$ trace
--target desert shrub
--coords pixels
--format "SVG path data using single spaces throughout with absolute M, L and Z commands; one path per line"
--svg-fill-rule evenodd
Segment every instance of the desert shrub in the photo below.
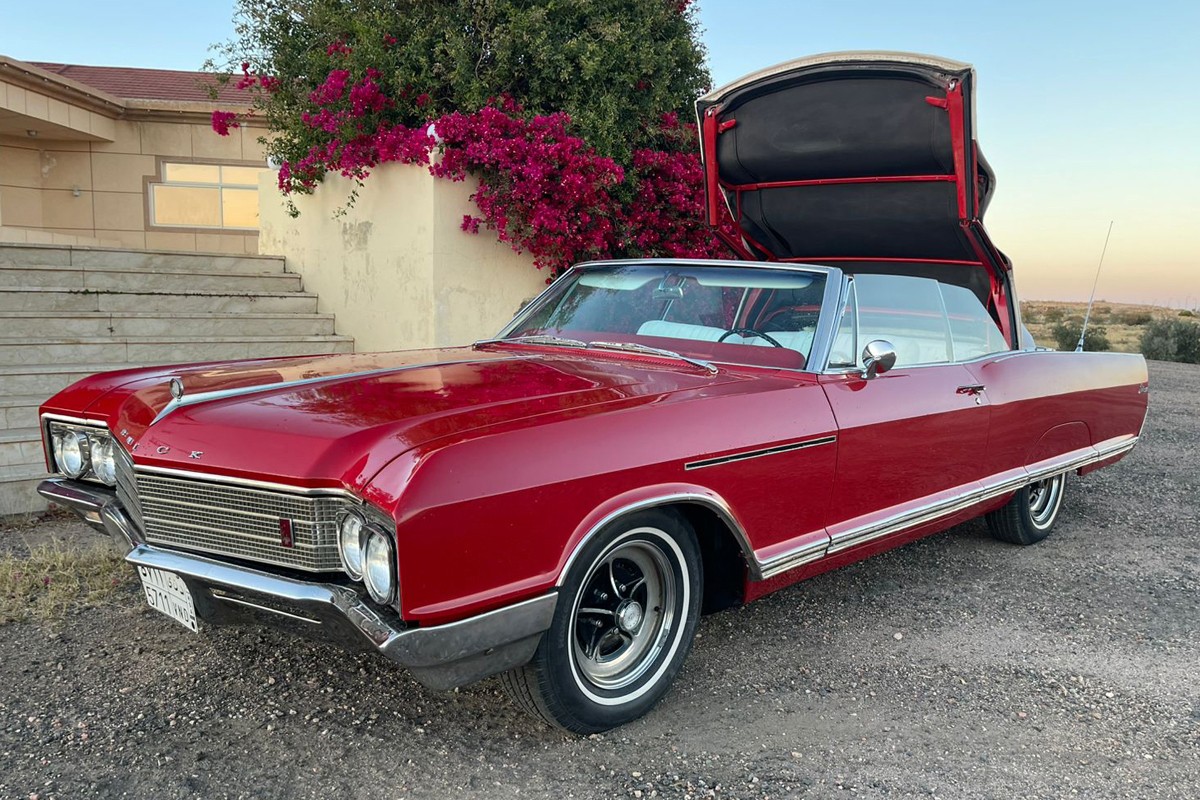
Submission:
M 1148 311 L 1134 309 L 1121 312 L 1117 317 L 1117 321 L 1128 326 L 1143 326 L 1149 324 L 1154 318 L 1152 313 Z
M 1062 322 L 1055 324 L 1051 330 L 1058 350 L 1067 351 L 1073 351 L 1078 343 L 1082 324 L 1082 319 L 1078 323 Z M 1111 346 L 1105 326 L 1089 324 L 1084 341 L 1084 349 L 1088 351 L 1102 351 L 1109 350 Z
M 1042 316 L 1045 322 L 1050 323 L 1059 322 L 1063 320 L 1065 313 L 1064 309 L 1062 307 L 1054 306 L 1050 306 L 1043 309 Z
M 1200 324 L 1182 319 L 1160 319 L 1152 322 L 1146 327 L 1141 339 L 1141 351 L 1146 358 L 1156 360 L 1190 363 L 1200 363 Z

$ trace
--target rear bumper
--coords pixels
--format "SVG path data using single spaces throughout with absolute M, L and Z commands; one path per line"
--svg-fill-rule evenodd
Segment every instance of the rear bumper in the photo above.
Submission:
M 553 616 L 558 594 L 551 593 L 453 623 L 425 628 L 407 627 L 380 614 L 353 589 L 341 585 L 290 578 L 206 557 L 145 544 L 113 491 L 63 479 L 42 481 L 37 490 L 44 498 L 75 511 L 95 529 L 110 536 L 132 565 L 169 571 L 183 578 L 193 595 L 197 616 L 209 624 L 261 624 L 340 644 L 351 649 L 373 649 L 412 672 L 417 679 L 430 688 L 443 689 L 464 685 L 528 662 Z

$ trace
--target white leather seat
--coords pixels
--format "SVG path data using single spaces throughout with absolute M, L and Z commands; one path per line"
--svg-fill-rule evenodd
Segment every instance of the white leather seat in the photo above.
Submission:
M 651 320 L 642 324 L 636 332 L 640 335 L 654 336 L 702 341 L 718 341 L 726 331 L 720 328 L 659 320 Z M 732 341 L 738 337 L 732 336 L 725 341 Z
M 659 320 L 651 320 L 642 324 L 637 331 L 639 335 L 655 336 L 702 341 L 717 341 L 728 332 L 720 328 Z M 810 350 L 814 334 L 812 331 L 775 331 L 767 333 L 784 347 L 806 355 Z M 732 334 L 723 340 L 730 344 L 761 346 L 773 346 L 769 341 L 760 337 Z

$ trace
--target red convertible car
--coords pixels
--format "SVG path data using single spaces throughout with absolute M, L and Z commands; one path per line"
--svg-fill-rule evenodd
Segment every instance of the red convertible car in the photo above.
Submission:
M 984 514 L 1000 540 L 1027 545 L 1046 537 L 1060 512 L 1066 476 L 1113 464 L 1136 445 L 1147 408 L 1147 366 L 1139 355 L 1050 352 L 1024 341 L 1010 263 L 990 242 L 981 222 L 994 179 L 975 142 L 971 67 L 928 56 L 878 53 L 820 55 L 759 72 L 703 97 L 698 104 L 711 221 L 732 215 L 742 235 L 726 237 L 743 261 L 643 260 L 583 264 L 566 272 L 495 338 L 449 350 L 286 358 L 131 370 L 95 375 L 59 393 L 40 408 L 50 478 L 38 490 L 118 540 L 137 569 L 149 604 L 186 626 L 258 622 L 376 650 L 432 687 L 445 688 L 499 674 L 519 705 L 572 732 L 602 731 L 642 716 L 666 693 L 689 651 L 698 618 Z

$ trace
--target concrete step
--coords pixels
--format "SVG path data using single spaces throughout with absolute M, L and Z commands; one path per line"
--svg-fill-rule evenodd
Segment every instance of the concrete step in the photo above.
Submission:
M 43 364 L 87 364 L 95 362 L 108 362 L 136 364 L 175 364 L 205 361 L 295 355 L 353 352 L 353 339 L 345 336 L 295 336 L 172 337 L 152 336 L 145 337 L 59 338 L 36 341 L 25 339 L 0 338 L 0 366 Z
M 53 288 L 23 285 L 0 288 L 0 314 L 11 311 L 48 311 L 103 312 L 153 311 L 165 313 L 312 313 L 317 311 L 317 295 L 294 291 L 248 292 L 229 290 L 210 290 L 154 291 L 141 287 L 109 290 Z
M 41 340 L 48 335 L 56 337 L 93 337 L 154 336 L 241 336 L 328 335 L 335 334 L 333 315 L 272 313 L 240 313 L 184 314 L 156 312 L 67 312 L 19 311 L 4 313 L 0 318 L 0 336 Z
M 34 465 L 44 469 L 44 456 L 38 426 L 27 428 L 21 428 L 9 430 L 0 430 L 0 467 L 13 467 L 23 465 Z
M 46 396 L 31 394 L 26 395 L 0 394 L 0 431 L 5 431 L 21 428 L 38 427 L 38 409 L 41 403 L 45 400 Z M 7 387 L 3 387 L 0 392 L 7 391 Z
M 83 378 L 97 373 L 135 368 L 142 365 L 131 363 L 98 362 L 89 364 L 34 364 L 7 366 L 0 365 L 0 386 L 9 396 L 24 395 L 40 397 L 39 404 L 61 390 Z
M 146 271 L 111 268 L 83 269 L 71 266 L 26 265 L 18 266 L 0 264 L 0 287 L 39 287 L 69 289 L 160 291 L 182 293 L 199 290 L 230 293 L 298 291 L 302 288 L 300 276 L 293 273 L 267 273 L 249 274 L 214 271 L 205 269 Z
M 285 260 L 280 256 L 231 255 L 169 251 L 146 251 L 115 248 L 42 245 L 28 245 L 5 243 L 0 245 L 0 265 L 70 267 L 86 270 L 134 270 L 146 272 L 171 271 L 210 271 L 254 274 L 285 271 Z
M 45 510 L 49 505 L 36 492 L 36 485 L 47 476 L 44 465 L 40 462 L 35 465 L 0 466 L 0 518 L 12 515 L 34 513 Z

